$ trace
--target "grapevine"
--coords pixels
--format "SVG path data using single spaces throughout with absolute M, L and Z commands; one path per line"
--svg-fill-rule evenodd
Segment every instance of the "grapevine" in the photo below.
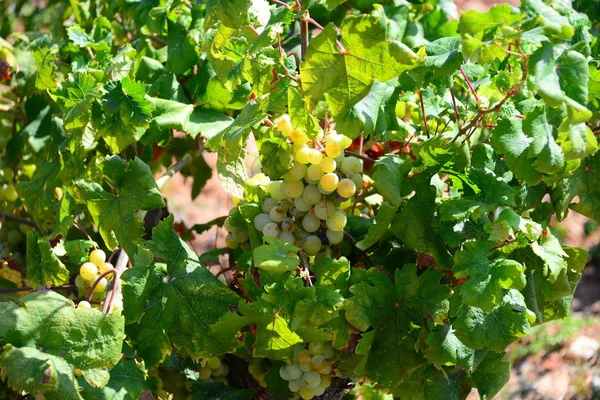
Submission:
M 574 212 L 599 221 L 600 25 L 594 2 L 523 0 L 519 8 L 499 3 L 486 12 L 460 11 L 449 1 L 292 0 L 75 1 L 51 0 L 42 3 L 6 1 L 0 32 L 0 398 L 91 399 L 303 399 L 382 398 L 440 400 L 464 399 L 473 388 L 481 399 L 492 399 L 510 379 L 506 348 L 545 322 L 566 317 L 588 256 L 587 251 L 562 244 L 554 226 Z M 183 200 L 203 206 L 213 174 L 230 200 L 224 213 L 181 219 Z M 210 235 L 210 247 L 197 252 L 199 241 Z

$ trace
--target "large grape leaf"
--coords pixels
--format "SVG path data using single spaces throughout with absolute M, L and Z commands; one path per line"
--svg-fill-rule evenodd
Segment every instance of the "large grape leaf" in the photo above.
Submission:
M 362 332 L 369 332 L 363 335 L 363 340 L 368 340 L 359 353 L 364 354 L 361 364 L 367 378 L 387 389 L 394 390 L 410 372 L 427 361 L 415 351 L 415 343 L 423 326 L 429 321 L 441 322 L 446 316 L 451 289 L 441 283 L 442 273 L 429 269 L 418 276 L 416 265 L 407 265 L 400 269 L 396 269 L 394 282 L 386 273 L 371 269 L 367 280 L 356 284 L 349 289 L 354 295 L 346 300 L 344 307 L 347 321 Z
M 43 286 L 57 286 L 68 283 L 70 274 L 68 270 L 63 263 L 54 252 L 52 246 L 47 239 L 43 238 L 36 231 L 30 231 L 27 235 L 27 279 L 34 289 Z
M 95 78 L 91 74 L 77 73 L 72 75 L 66 80 L 62 82 L 60 88 L 52 94 L 55 99 L 60 100 L 65 114 L 63 119 L 65 124 L 65 128 L 70 129 L 81 127 L 89 120 L 89 111 L 91 108 L 92 101 L 100 95 L 100 87 Z
M 144 225 L 134 213 L 138 210 L 151 210 L 161 208 L 165 205 L 162 195 L 156 184 L 150 168 L 141 160 L 137 158 L 125 163 L 119 156 L 110 156 L 100 162 L 99 167 L 103 174 L 105 179 L 109 181 L 115 192 L 106 191 L 98 182 L 87 179 L 76 179 L 73 184 L 74 196 L 85 203 L 108 248 L 112 250 L 120 245 L 129 253 L 133 255 L 136 245 L 141 243 L 141 239 L 144 233 Z
M 39 165 L 31 179 L 27 181 L 21 181 L 16 186 L 19 196 L 27 207 L 30 213 L 37 224 L 42 230 L 53 229 L 58 222 L 57 218 L 59 203 L 54 194 L 55 187 L 62 187 L 62 183 L 59 178 L 61 167 L 58 162 L 45 161 Z
M 372 176 L 374 181 L 373 185 L 382 196 L 393 206 L 398 207 L 401 203 L 403 193 L 402 189 L 406 179 L 412 167 L 411 158 L 390 154 L 382 156 L 378 159 L 373 169 Z
M 300 66 L 303 92 L 311 109 L 328 92 L 327 102 L 334 117 L 340 116 L 365 96 L 376 79 L 382 83 L 400 75 L 403 71 L 416 67 L 422 57 L 400 42 L 388 41 L 386 28 L 380 17 L 368 15 L 346 17 L 341 27 L 341 43 L 344 49 L 339 49 L 336 44 L 337 33 L 333 24 L 329 24 L 310 44 L 304 61 Z
M 210 327 L 229 311 L 229 307 L 237 304 L 239 298 L 218 280 L 213 274 L 200 263 L 196 254 L 177 234 L 173 229 L 173 216 L 171 215 L 157 226 L 153 232 L 153 240 L 146 243 L 156 258 L 163 260 L 167 267 L 164 273 L 150 265 L 138 265 L 123 273 L 124 287 L 124 307 L 128 324 L 127 331 L 133 342 L 133 346 L 144 360 L 147 367 L 153 366 L 160 362 L 171 352 L 172 348 L 183 349 L 193 358 L 208 357 L 224 353 L 229 349 L 211 332 Z
M 181 74 L 185 72 L 195 65 L 199 59 L 194 42 L 194 32 L 188 30 L 182 23 L 173 21 L 168 18 L 168 49 L 166 67 L 167 69 L 175 74 Z
M 116 312 L 108 316 L 95 309 L 75 309 L 70 300 L 52 291 L 33 293 L 22 298 L 23 308 L 13 303 L 0 303 L 1 313 L 8 316 L 8 325 L 4 329 L 4 341 L 16 347 L 25 347 L 38 349 L 48 356 L 54 356 L 63 360 L 71 366 L 71 370 L 79 369 L 87 381 L 95 386 L 104 386 L 108 380 L 108 371 L 121 359 L 121 349 L 124 332 L 124 318 Z
M 79 380 L 82 396 L 87 399 L 104 400 L 138 400 L 145 391 L 150 389 L 150 386 L 146 379 L 146 374 L 143 368 L 143 364 L 138 364 L 134 359 L 122 359 L 110 372 L 110 379 L 104 388 L 97 388 L 90 385 L 84 380 Z

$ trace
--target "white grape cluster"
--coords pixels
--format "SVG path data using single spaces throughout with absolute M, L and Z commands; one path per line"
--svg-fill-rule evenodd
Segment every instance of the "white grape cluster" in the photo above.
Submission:
M 349 201 L 362 184 L 362 161 L 354 157 L 345 157 L 343 150 L 351 146 L 351 139 L 332 130 L 325 134 L 321 131 L 313 141 L 304 134 L 292 128 L 289 118 L 284 115 L 278 122 L 278 129 L 287 136 L 293 144 L 294 158 L 293 166 L 287 171 L 281 180 L 267 182 L 266 191 L 270 197 L 265 198 L 260 205 L 262 212 L 255 217 L 253 222 L 256 229 L 266 236 L 275 237 L 302 248 L 310 256 L 314 256 L 321 252 L 324 244 L 329 245 L 339 244 L 343 239 L 347 217 L 341 205 Z M 264 175 L 259 174 L 253 178 L 265 181 Z
M 213 357 L 205 360 L 201 363 L 202 367 L 199 372 L 199 379 L 202 381 L 212 381 L 216 382 L 227 383 L 226 377 L 229 373 L 229 367 L 218 357 Z
M 112 264 L 106 261 L 106 255 L 104 251 L 100 249 L 94 249 L 89 256 L 89 260 L 80 266 L 79 274 L 75 280 L 75 284 L 79 292 L 80 296 L 85 298 L 92 286 L 99 276 L 105 272 L 114 268 Z M 94 302 L 98 302 L 105 296 L 108 283 L 107 277 L 102 277 L 94 289 L 91 300 Z M 122 299 L 117 299 L 113 304 L 113 312 L 121 312 L 123 308 Z M 90 308 L 93 306 L 87 301 L 83 300 L 78 303 L 78 308 Z
M 307 400 L 313 397 L 322 395 L 331 384 L 332 368 L 332 364 L 335 353 L 334 348 L 328 342 L 310 342 L 307 350 L 304 346 L 300 346 L 294 351 L 295 360 L 290 364 L 283 366 L 279 371 L 281 378 L 287 381 L 290 391 L 298 394 L 303 400 Z

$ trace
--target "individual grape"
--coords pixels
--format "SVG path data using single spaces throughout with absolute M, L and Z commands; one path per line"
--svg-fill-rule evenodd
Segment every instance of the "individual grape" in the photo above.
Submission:
M 295 238 L 294 234 L 291 232 L 281 232 L 279 236 L 280 239 L 285 242 L 290 244 L 294 244 L 296 239 Z
M 24 235 L 18 230 L 10 230 L 8 233 L 7 238 L 7 242 L 11 245 L 15 246 L 21 243 L 24 239 Z
M 286 218 L 282 221 L 281 226 L 282 231 L 287 232 L 292 232 L 296 229 L 296 225 L 295 221 L 291 218 Z
M 209 358 L 206 363 L 211 369 L 215 369 L 219 367 L 221 365 L 221 361 L 220 358 L 216 357 L 211 357 L 213 358 Z
M 106 278 L 102 277 L 98 282 L 95 288 L 94 289 L 94 293 L 101 293 L 105 291 L 107 287 L 108 282 Z
M 235 241 L 232 234 L 230 233 L 228 234 L 227 234 L 225 238 L 225 242 L 226 246 L 232 249 L 239 247 L 239 243 Z
M 274 198 L 268 197 L 263 202 L 261 206 L 261 210 L 265 213 L 269 213 L 269 212 L 273 207 L 277 206 L 278 202 Z
M 254 226 L 258 231 L 262 232 L 264 228 L 268 223 L 272 222 L 269 214 L 264 213 L 260 213 L 255 216 L 253 221 L 254 225 Z
M 226 376 L 229 372 L 229 369 L 227 365 L 222 363 L 221 362 L 217 368 L 213 368 L 211 372 L 214 377 L 222 377 Z
M 350 173 L 346 175 L 346 176 L 354 182 L 357 188 L 358 188 L 362 187 L 363 183 L 363 179 L 361 175 L 358 173 Z
M 107 262 L 104 262 L 104 263 L 99 266 L 98 265 L 99 273 L 104 273 L 109 270 L 113 269 L 114 267 L 111 263 Z
M 291 379 L 287 367 L 287 365 L 282 365 L 279 370 L 279 374 L 281 378 L 287 381 L 290 381 Z
M 314 164 L 319 165 L 323 158 L 323 153 L 322 155 L 321 151 L 314 149 L 313 148 L 309 155 L 309 160 L 311 164 Z
M 337 193 L 341 196 L 345 198 L 349 198 L 351 197 L 355 194 L 356 190 L 356 185 L 351 179 L 345 178 L 341 180 L 340 181 L 337 189 Z
M 312 371 L 308 371 L 304 373 L 302 377 L 305 383 L 306 387 L 310 388 L 314 388 L 318 386 L 320 382 L 321 378 L 321 376 L 318 372 Z
M 323 355 L 326 359 L 330 359 L 334 357 L 335 353 L 335 349 L 333 347 L 330 343 L 324 342 L 326 343 L 323 343 L 321 355 Z
M 339 143 L 342 148 L 342 149 L 346 149 L 350 147 L 352 144 L 352 139 L 344 135 L 340 135 L 340 141 Z
M 337 164 L 334 158 L 328 157 L 324 157 L 320 164 L 320 166 L 321 170 L 325 173 L 330 173 L 335 171 Z
M 82 275 L 77 275 L 77 277 L 75 279 L 75 285 L 79 292 L 81 292 L 85 291 L 86 284 L 84 279 L 80 276 Z
M 89 257 L 89 261 L 99 267 L 100 266 L 106 261 L 106 255 L 104 251 L 100 249 L 95 249 L 90 253 Z
M 359 174 L 362 170 L 362 164 L 361 160 L 355 157 L 345 157 L 341 163 L 340 170 L 342 173 L 346 175 L 352 173 Z
M 325 379 L 323 378 L 328 377 L 327 375 L 323 376 L 322 374 L 321 381 L 317 387 L 312 389 L 311 390 L 314 396 L 321 396 L 331 384 L 330 379 Z
M 304 183 L 300 181 L 289 181 L 288 183 L 287 181 L 285 187 L 287 196 L 291 197 L 292 198 L 297 198 L 301 196 L 304 190 Z
M 338 157 L 342 152 L 342 150 L 341 146 L 337 143 L 331 142 L 327 142 L 325 148 L 326 155 L 329 157 L 334 158 Z
M 231 217 L 228 216 L 224 221 L 223 225 L 225 229 L 229 232 L 230 232 L 233 230 L 233 226 L 231 223 Z
M 289 115 L 285 114 L 284 113 L 277 121 L 277 127 L 284 135 L 289 136 L 293 130 L 293 127 L 290 120 Z
M 330 229 L 327 229 L 326 234 L 326 236 L 328 240 L 330 245 L 335 245 L 340 243 L 343 239 L 344 235 L 343 230 L 338 231 L 334 231 Z
M 344 212 L 338 209 L 332 213 L 326 221 L 327 227 L 333 231 L 341 231 L 346 226 L 347 218 Z
M 339 184 L 339 177 L 334 173 L 327 173 L 320 178 L 319 184 L 322 189 L 329 192 L 332 192 L 336 190 Z
M 15 202 L 18 198 L 18 194 L 16 190 L 14 185 L 10 184 L 9 186 L 8 184 L 4 190 L 4 198 L 10 202 Z
M 294 162 L 293 166 L 289 169 L 285 175 L 286 175 L 287 179 L 294 181 L 298 181 L 304 178 L 305 174 L 306 174 L 307 168 L 306 166 L 298 162 Z
M 293 130 L 290 134 L 289 136 L 291 140 L 295 143 L 302 144 L 308 143 L 310 140 L 305 134 L 298 130 Z
M 302 198 L 307 204 L 314 205 L 318 203 L 318 202 L 322 200 L 322 193 L 321 193 L 316 185 L 307 185 L 304 190 Z
M 300 368 L 298 363 L 294 363 L 287 366 L 287 370 L 288 376 L 291 378 L 288 380 L 295 380 L 300 378 L 303 376 L 303 372 Z
M 235 228 L 231 233 L 233 240 L 239 244 L 246 242 L 249 238 L 249 234 L 247 230 L 238 228 Z
M 309 167 L 308 167 L 306 175 L 311 181 L 319 181 L 323 175 L 324 173 L 321 168 L 319 164 L 314 164 Z
M 286 217 L 286 211 L 282 208 L 283 207 L 277 206 L 273 208 L 272 208 L 269 214 L 271 221 L 278 223 L 283 221 Z
M 309 352 L 314 355 L 318 355 L 322 353 L 323 347 L 322 343 L 320 342 L 310 342 L 308 348 Z
M 313 371 L 321 373 L 329 363 L 322 354 L 317 354 L 312 357 L 310 363 L 311 366 Z
M 33 227 L 27 224 L 19 224 L 19 231 L 25 235 L 30 231 L 34 228 Z
M 307 212 L 312 208 L 311 204 L 309 204 L 305 201 L 303 195 L 302 197 L 298 197 L 294 200 L 294 204 L 295 208 L 302 212 Z
M 311 256 L 315 255 L 320 251 L 322 243 L 319 237 L 314 235 L 310 235 L 306 240 L 303 247 L 307 254 Z
M 299 364 L 300 367 L 303 372 L 311 371 L 312 369 L 311 365 L 308 363 L 304 363 L 306 364 Z
M 278 205 L 287 212 L 292 205 L 293 201 L 283 200 L 281 201 L 280 201 Z
M 299 392 L 300 397 L 304 400 L 308 400 L 313 398 L 314 396 L 314 395 L 311 389 L 307 387 L 302 387 Z
M 307 213 L 309 214 L 305 215 L 302 221 L 302 226 L 305 231 L 310 232 L 314 232 L 318 230 L 320 226 L 321 222 L 314 214 L 315 213 Z
M 94 264 L 90 262 L 85 262 L 87 263 L 82 264 L 80 268 L 80 274 L 83 279 L 87 281 L 89 281 L 95 278 L 98 272 L 98 267 Z
M 63 196 L 63 192 L 61 187 L 55 187 L 54 190 L 54 195 L 56 199 L 60 201 L 61 200 Z
M 296 360 L 301 364 L 307 364 L 309 363 L 312 356 L 310 352 L 307 350 L 302 350 L 304 351 L 300 351 L 296 356 Z
M 310 161 L 310 154 L 313 150 L 306 145 L 304 145 L 301 147 L 296 151 L 294 159 L 299 163 L 302 164 L 308 164 Z
M 87 301 L 83 300 L 78 303 L 77 308 L 84 308 L 89 309 L 91 308 L 91 304 Z
M 210 379 L 212 375 L 212 370 L 207 364 L 200 369 L 199 375 L 199 379 L 203 381 L 206 381 Z
M 330 374 L 333 368 L 331 364 L 332 363 L 326 363 L 320 371 L 318 371 L 319 373 L 324 374 Z
M 271 196 L 273 198 L 276 200 L 283 200 L 287 197 L 283 190 L 282 183 L 284 182 L 280 181 L 271 181 L 267 187 L 267 191 Z
M 331 201 L 327 201 L 323 200 L 318 203 L 314 206 L 314 212 L 317 217 L 322 220 L 326 220 L 330 214 L 331 215 L 335 210 L 335 206 Z
M 294 392 L 298 392 L 304 387 L 304 383 L 303 379 L 299 378 L 301 379 L 297 379 L 289 381 L 288 386 L 290 391 Z
M 271 223 L 266 224 L 263 229 L 262 231 L 265 236 L 273 237 L 277 237 L 279 233 L 279 228 L 277 224 L 273 222 L 269 222 Z

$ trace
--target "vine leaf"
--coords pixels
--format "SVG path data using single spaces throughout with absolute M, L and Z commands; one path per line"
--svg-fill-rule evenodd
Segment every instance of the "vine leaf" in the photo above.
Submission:
M 392 206 L 397 207 L 401 204 L 401 200 L 403 196 L 403 188 L 405 180 L 409 173 L 412 167 L 412 161 L 407 157 L 403 157 L 396 155 L 384 155 L 377 160 L 373 172 L 374 185 L 377 190 Z
M 109 156 L 100 162 L 99 167 L 105 177 L 114 187 L 115 193 L 108 192 L 97 182 L 87 179 L 78 179 L 74 181 L 73 188 L 75 192 L 74 197 L 85 203 L 108 248 L 111 250 L 121 245 L 129 255 L 135 253 L 135 246 L 141 243 L 141 239 L 144 233 L 143 224 L 135 214 L 136 210 L 151 210 L 164 207 L 164 203 L 162 195 L 156 184 L 150 168 L 141 160 L 137 158 L 125 163 L 119 156 Z
M 27 235 L 27 279 L 34 288 L 38 288 L 41 286 L 57 286 L 68 283 L 70 274 L 69 271 L 54 252 L 50 243 L 36 232 L 30 231 Z
M 281 273 L 295 270 L 298 266 L 300 261 L 296 253 L 300 250 L 295 246 L 287 243 L 277 238 L 265 237 L 264 238 L 267 243 L 255 248 L 253 252 L 254 262 L 256 267 L 271 272 Z
M 80 378 L 78 382 L 81 388 L 82 397 L 87 399 L 108 400 L 138 400 L 143 393 L 150 388 L 143 368 L 143 364 L 138 364 L 134 359 L 122 359 L 110 372 L 110 379 L 104 388 L 97 388 L 90 385 L 84 380 Z
M 233 306 L 238 303 L 238 296 L 221 283 L 215 276 L 200 263 L 196 254 L 177 234 L 173 229 L 173 216 L 171 215 L 157 226 L 153 231 L 153 239 L 146 244 L 156 258 L 163 260 L 166 265 L 165 274 L 155 265 L 137 265 L 123 273 L 123 280 L 128 284 L 123 287 L 125 313 L 128 322 L 127 331 L 132 340 L 133 345 L 148 367 L 158 364 L 171 352 L 172 348 L 185 349 L 192 358 L 211 357 L 225 352 L 230 349 L 221 343 L 212 333 L 209 327 L 220 319 Z

